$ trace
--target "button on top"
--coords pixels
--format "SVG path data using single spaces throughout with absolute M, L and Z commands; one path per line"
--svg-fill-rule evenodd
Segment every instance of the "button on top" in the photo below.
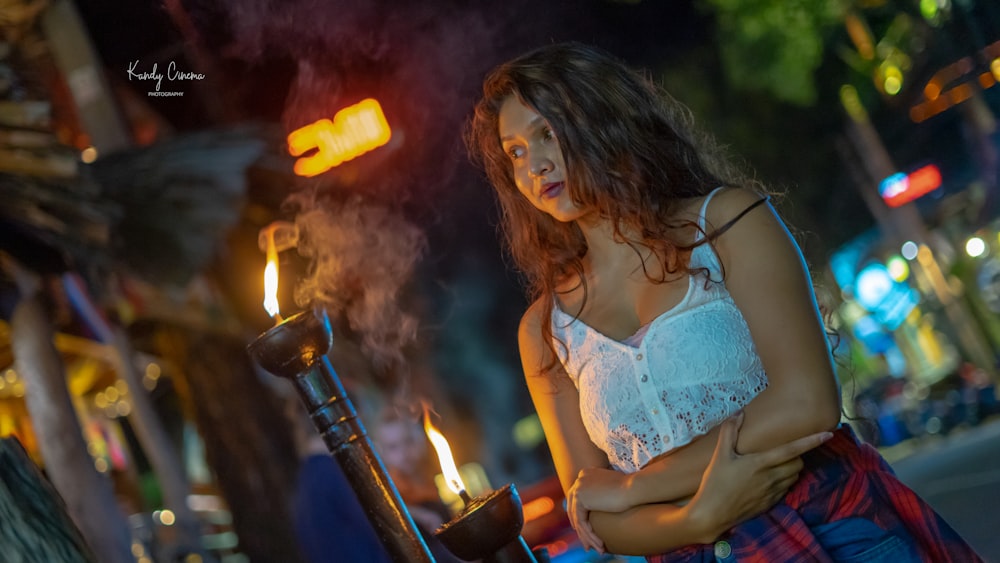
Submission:
M 643 374 L 640 378 L 640 379 L 642 382 L 646 382 L 648 380 L 648 376 L 647 374 Z
M 643 358 L 643 354 L 639 353 L 636 357 L 637 360 L 642 360 Z

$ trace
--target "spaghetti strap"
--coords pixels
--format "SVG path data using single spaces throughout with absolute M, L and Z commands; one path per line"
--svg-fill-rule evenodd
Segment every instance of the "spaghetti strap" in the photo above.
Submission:
M 765 196 L 751 204 L 719 228 L 713 231 L 708 237 L 711 240 L 716 239 L 727 231 L 736 223 L 748 213 L 757 207 L 769 201 L 770 196 Z M 706 197 L 702 205 L 698 220 L 699 226 L 704 233 L 706 226 L 706 218 L 708 205 L 713 196 L 722 189 L 722 185 L 712 190 Z
M 764 196 L 764 197 L 751 204 L 737 215 L 711 234 L 708 238 L 714 239 L 720 236 L 730 228 L 739 220 L 753 209 L 761 205 L 769 200 L 769 196 Z
M 699 212 L 698 224 L 703 233 L 706 228 L 706 217 L 708 205 L 714 195 L 723 189 L 723 186 L 719 186 L 714 189 L 706 196 Z

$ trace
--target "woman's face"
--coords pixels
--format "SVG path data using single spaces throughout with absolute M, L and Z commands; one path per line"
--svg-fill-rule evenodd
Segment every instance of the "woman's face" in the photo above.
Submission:
M 575 204 L 566 188 L 567 173 L 560 145 L 547 121 L 533 109 L 523 104 L 517 96 L 511 94 L 501 104 L 498 119 L 498 131 L 503 149 L 510 160 L 516 185 L 521 194 L 538 209 L 563 222 L 575 221 L 588 213 Z

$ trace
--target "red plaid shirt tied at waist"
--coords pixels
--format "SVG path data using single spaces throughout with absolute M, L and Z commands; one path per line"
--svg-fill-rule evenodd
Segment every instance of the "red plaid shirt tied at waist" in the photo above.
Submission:
M 964 540 L 923 500 L 896 478 L 891 468 L 874 448 L 859 441 L 848 425 L 842 425 L 830 440 L 803 456 L 805 466 L 798 481 L 782 501 L 765 513 L 731 529 L 713 545 L 693 545 L 665 554 L 646 558 L 652 563 L 701 562 L 706 563 L 847 563 L 884 562 L 903 563 L 975 563 L 983 561 Z

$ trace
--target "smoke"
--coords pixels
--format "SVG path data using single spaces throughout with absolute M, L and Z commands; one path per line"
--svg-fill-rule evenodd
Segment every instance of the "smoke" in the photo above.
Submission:
M 323 118 L 332 118 L 337 111 L 370 96 L 378 100 L 393 131 L 392 145 L 349 164 L 356 172 L 338 178 L 340 189 L 354 189 L 372 197 L 424 206 L 452 180 L 460 164 L 465 162 L 461 141 L 461 127 L 473 104 L 484 71 L 497 60 L 489 54 L 497 29 L 480 7 L 457 0 L 410 2 L 386 0 L 244 0 L 214 3 L 192 12 L 201 29 L 226 28 L 220 51 L 252 64 L 285 59 L 294 65 L 294 77 L 289 85 L 281 120 L 286 132 Z
M 290 196 L 300 239 L 298 252 L 310 261 L 307 276 L 296 285 L 295 302 L 302 307 L 324 306 L 333 317 L 345 319 L 377 372 L 391 371 L 402 364 L 405 347 L 416 339 L 417 318 L 404 310 L 401 296 L 427 243 L 424 233 L 405 217 L 441 213 L 440 194 L 450 185 L 463 158 L 461 142 L 461 124 L 472 106 L 484 70 L 495 61 L 481 50 L 492 50 L 487 16 L 460 1 L 406 2 L 383 0 L 240 0 L 236 2 L 193 1 L 189 13 L 201 30 L 225 28 L 225 33 L 206 33 L 202 36 L 219 42 L 219 51 L 252 64 L 284 59 L 295 65 L 280 121 L 287 132 L 323 118 L 331 118 L 341 109 L 370 96 L 378 100 L 393 131 L 389 144 L 308 181 L 299 182 L 309 187 Z
M 403 351 L 416 337 L 417 319 L 401 307 L 401 294 L 426 246 L 424 233 L 391 207 L 364 201 L 358 195 L 338 201 L 326 200 L 320 206 L 310 195 L 302 194 L 292 198 L 301 208 L 295 219 L 299 239 L 297 252 L 311 262 L 307 274 L 296 286 L 295 301 L 301 307 L 323 306 L 332 316 L 347 320 L 351 329 L 360 337 L 361 347 L 378 371 L 390 370 L 403 364 Z

